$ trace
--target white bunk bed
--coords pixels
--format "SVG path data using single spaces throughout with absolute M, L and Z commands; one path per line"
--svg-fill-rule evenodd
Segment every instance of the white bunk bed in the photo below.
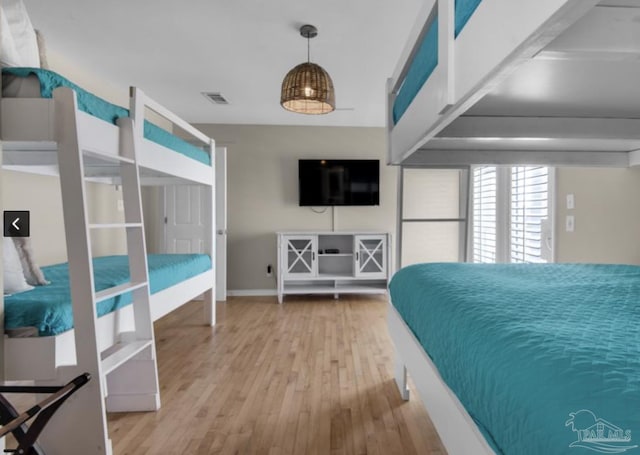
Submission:
M 62 193 L 74 322 L 74 329 L 54 336 L 23 338 L 4 338 L 4 379 L 9 380 L 34 380 L 39 384 L 63 383 L 80 372 L 89 372 L 93 379 L 77 398 L 70 401 L 39 438 L 47 454 L 78 453 L 111 454 L 111 448 L 106 426 L 105 411 L 150 411 L 159 409 L 160 401 L 152 322 L 203 293 L 205 324 L 215 325 L 215 272 L 212 268 L 154 294 L 150 294 L 139 185 L 196 184 L 205 185 L 205 202 L 210 209 L 205 221 L 204 251 L 215 265 L 215 222 L 214 141 L 136 89 L 130 91 L 130 117 L 118 119 L 117 126 L 79 110 L 75 91 L 65 87 L 54 89 L 53 98 L 5 98 L 1 100 L 0 125 L 5 169 L 60 175 Z M 90 237 L 93 230 L 119 228 L 126 230 L 131 278 L 130 283 L 100 292 L 94 292 Z M 210 153 L 211 165 L 189 158 L 144 137 L 143 128 L 146 109 L 155 112 L 191 136 Z M 91 224 L 87 212 L 84 183 L 90 180 L 122 185 L 126 222 L 111 224 Z M 95 305 L 99 299 L 132 291 L 134 303 L 98 318 Z
M 612 166 L 623 167 L 640 164 L 640 115 L 637 108 L 640 98 L 637 80 L 640 71 L 637 20 L 640 4 L 637 0 L 546 0 L 533 2 L 524 0 L 467 0 L 458 3 L 477 3 L 469 20 L 460 29 L 453 0 L 428 0 L 418 18 L 395 71 L 387 86 L 387 102 L 388 160 L 390 164 L 419 165 L 526 164 Z M 435 19 L 438 25 L 432 58 L 435 67 L 423 84 L 418 84 L 416 95 L 402 100 L 407 74 L 417 70 L 411 67 Z M 396 104 L 400 98 L 407 109 L 399 116 Z
M 413 167 L 477 165 L 558 165 L 626 167 L 640 165 L 640 87 L 637 82 L 640 75 L 640 0 L 480 0 L 463 28 L 456 30 L 455 0 L 427 0 L 419 15 L 394 73 L 387 83 L 387 132 L 389 164 Z M 437 369 L 391 301 L 387 323 L 396 349 L 396 381 L 404 399 L 409 399 L 407 372 L 411 375 L 422 400 L 449 454 L 458 455 L 495 453 L 469 414 L 441 377 Z M 433 69 L 400 111 L 396 104 L 415 59 L 429 34 L 438 36 L 432 61 Z M 430 30 L 435 20 L 438 27 Z

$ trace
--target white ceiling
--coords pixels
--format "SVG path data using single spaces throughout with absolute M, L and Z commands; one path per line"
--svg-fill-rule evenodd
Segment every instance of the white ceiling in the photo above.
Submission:
M 221 123 L 355 126 L 385 126 L 385 82 L 394 69 L 421 4 L 421 0 L 320 0 L 210 0 L 206 1 L 126 0 L 25 0 L 32 22 L 45 34 L 48 49 L 115 85 L 126 87 L 135 85 L 188 121 L 195 123 Z M 298 28 L 307 22 L 318 27 L 319 36 L 311 40 L 311 60 L 323 66 L 332 77 L 336 92 L 337 111 L 323 116 L 309 116 L 287 112 L 279 106 L 280 87 L 283 77 L 294 66 L 306 60 L 306 40 L 300 37 Z M 227 106 L 214 105 L 200 94 L 206 92 L 220 92 L 232 103 Z

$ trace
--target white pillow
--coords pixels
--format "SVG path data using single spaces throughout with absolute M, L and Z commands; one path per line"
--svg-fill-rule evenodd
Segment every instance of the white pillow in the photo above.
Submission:
M 23 270 L 19 256 L 14 244 L 11 238 L 3 237 L 3 248 L 2 252 L 3 260 L 3 270 L 4 294 L 13 294 L 34 289 L 26 281 L 24 275 Z
M 28 284 L 33 286 L 49 284 L 40 268 L 35 261 L 35 256 L 32 245 L 31 237 L 14 237 L 12 239 L 20 260 L 24 274 L 25 279 Z
M 11 66 L 40 67 L 40 59 L 36 34 L 28 15 L 26 8 L 22 0 L 2 0 L 0 7 L 0 37 L 1 41 L 0 58 L 3 66 Z
M 4 67 L 16 67 L 21 66 L 20 62 L 21 60 L 13 39 L 5 12 L 4 11 L 4 7 L 0 5 L 0 64 Z

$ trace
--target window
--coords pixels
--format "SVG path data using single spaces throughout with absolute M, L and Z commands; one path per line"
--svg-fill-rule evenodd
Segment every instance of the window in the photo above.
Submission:
M 472 240 L 472 262 L 484 263 L 501 262 L 521 262 L 529 263 L 552 261 L 551 222 L 552 179 L 553 169 L 541 166 L 524 166 L 506 167 L 485 166 L 473 168 L 472 208 L 473 219 Z
M 479 167 L 474 169 L 473 176 L 473 262 L 490 263 L 496 262 L 497 244 L 496 220 L 497 190 L 497 176 L 496 167 Z
M 398 259 L 398 266 L 403 267 L 414 263 L 431 262 L 454 262 L 466 260 L 467 218 L 469 175 L 468 168 L 458 169 L 448 168 L 444 169 L 432 168 L 412 168 L 402 167 L 400 175 L 401 192 Z

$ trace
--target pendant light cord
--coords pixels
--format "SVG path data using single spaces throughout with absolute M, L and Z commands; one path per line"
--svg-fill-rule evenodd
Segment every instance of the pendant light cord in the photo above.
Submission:
M 308 63 L 310 63 L 310 39 L 309 35 L 307 35 L 308 49 Z

